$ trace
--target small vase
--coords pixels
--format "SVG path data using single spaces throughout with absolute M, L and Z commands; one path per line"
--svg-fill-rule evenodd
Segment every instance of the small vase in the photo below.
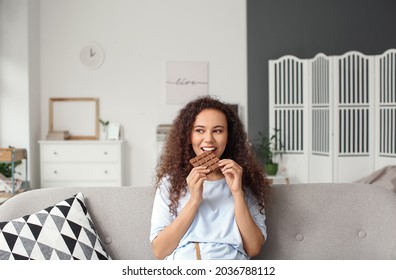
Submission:
M 107 127 L 103 127 L 100 132 L 100 140 L 104 140 L 103 141 L 107 140 L 107 133 L 108 135 L 107 131 Z

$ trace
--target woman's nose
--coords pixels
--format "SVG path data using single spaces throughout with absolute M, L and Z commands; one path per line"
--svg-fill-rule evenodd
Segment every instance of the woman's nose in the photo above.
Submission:
M 213 137 L 212 133 L 209 132 L 205 134 L 205 136 L 204 140 L 207 142 L 212 142 L 213 141 Z

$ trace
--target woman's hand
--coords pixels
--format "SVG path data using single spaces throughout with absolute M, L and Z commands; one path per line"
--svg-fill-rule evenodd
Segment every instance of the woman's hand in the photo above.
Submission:
M 226 182 L 232 193 L 234 194 L 238 193 L 242 191 L 242 180 L 243 168 L 234 161 L 230 159 L 223 159 L 219 161 L 219 165 L 224 176 L 225 176 Z
M 203 182 L 208 179 L 207 178 L 207 173 L 210 171 L 206 167 L 200 166 L 193 168 L 190 173 L 187 177 L 186 179 L 189 190 L 190 195 L 190 199 L 196 202 L 201 203 L 203 199 Z

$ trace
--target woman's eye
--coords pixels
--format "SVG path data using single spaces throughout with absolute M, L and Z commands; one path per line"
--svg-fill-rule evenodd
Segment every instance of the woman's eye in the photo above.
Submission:
M 199 133 L 203 133 L 205 131 L 202 129 L 196 129 L 195 132 Z
M 214 130 L 214 133 L 218 133 L 218 134 L 223 132 L 223 131 L 219 129 L 220 130 Z

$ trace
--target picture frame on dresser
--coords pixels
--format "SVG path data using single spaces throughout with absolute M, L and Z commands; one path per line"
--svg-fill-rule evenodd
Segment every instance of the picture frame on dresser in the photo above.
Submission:
M 49 98 L 49 131 L 67 131 L 71 134 L 70 140 L 98 140 L 100 136 L 99 124 L 99 98 Z
M 119 140 L 120 138 L 120 123 L 111 122 L 109 125 L 108 130 L 107 140 Z

